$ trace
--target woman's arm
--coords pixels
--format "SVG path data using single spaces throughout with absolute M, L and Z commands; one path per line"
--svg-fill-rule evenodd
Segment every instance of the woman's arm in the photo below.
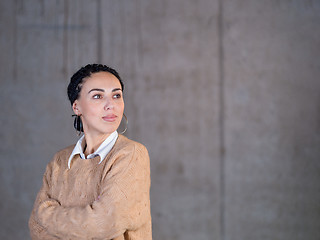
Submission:
M 49 164 L 46 169 L 45 173 L 43 177 L 43 183 L 41 188 L 36 198 L 32 212 L 30 217 L 29 222 L 30 235 L 32 240 L 54 240 L 59 239 L 59 238 L 53 235 L 49 234 L 46 228 L 45 228 L 40 224 L 36 213 L 40 203 L 44 201 L 49 200 L 48 191 L 49 193 L 49 184 L 48 184 L 50 180 L 48 179 L 51 174 L 51 169 L 50 164 Z
M 121 155 L 115 162 L 108 173 L 103 179 L 99 198 L 90 205 L 82 207 L 61 207 L 58 202 L 50 200 L 45 201 L 40 204 L 38 210 L 38 216 L 41 224 L 51 233 L 62 238 L 87 239 L 91 238 L 102 239 L 111 239 L 122 234 L 128 230 L 135 230 L 144 225 L 150 218 L 150 202 L 149 198 L 150 182 L 150 168 L 149 157 L 146 148 L 141 145 L 136 145 L 131 154 Z
M 34 211 L 32 211 L 31 216 L 29 220 L 29 224 L 30 234 L 32 240 L 54 240 L 61 239 L 48 233 L 46 229 L 37 222 L 36 219 Z

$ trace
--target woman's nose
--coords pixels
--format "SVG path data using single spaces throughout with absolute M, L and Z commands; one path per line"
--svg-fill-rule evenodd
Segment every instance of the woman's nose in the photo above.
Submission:
M 105 110 L 112 109 L 113 109 L 114 105 L 113 107 L 113 101 L 109 99 L 106 99 L 106 101 L 104 107 Z

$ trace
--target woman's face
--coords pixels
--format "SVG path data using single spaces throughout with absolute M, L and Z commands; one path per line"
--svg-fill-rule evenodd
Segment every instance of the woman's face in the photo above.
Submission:
M 84 132 L 85 134 L 96 135 L 108 135 L 115 131 L 119 126 L 123 115 L 124 105 L 123 95 L 120 82 L 115 76 L 107 72 L 98 72 L 91 74 L 91 76 L 85 79 L 81 89 L 79 98 L 73 103 L 73 109 L 76 114 L 81 116 Z

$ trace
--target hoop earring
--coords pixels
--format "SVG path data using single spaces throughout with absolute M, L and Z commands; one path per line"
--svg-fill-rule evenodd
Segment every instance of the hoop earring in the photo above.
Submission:
M 124 117 L 126 121 L 126 125 L 125 129 L 121 132 L 120 133 L 120 134 L 124 134 L 127 130 L 128 126 L 128 120 L 125 114 L 123 112 L 123 117 Z
M 80 115 L 72 115 L 72 117 L 75 117 L 74 122 L 74 127 L 76 130 L 78 136 L 80 136 L 83 131 L 83 126 Z

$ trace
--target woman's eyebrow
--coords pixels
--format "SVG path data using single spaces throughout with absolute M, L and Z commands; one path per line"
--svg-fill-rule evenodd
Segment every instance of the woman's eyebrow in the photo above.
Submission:
M 94 88 L 95 89 L 91 89 L 88 93 L 93 92 L 91 91 L 96 91 L 105 92 L 105 90 L 104 89 Z
M 122 91 L 122 89 L 120 88 L 116 88 L 112 90 L 112 92 L 119 91 L 119 90 Z

